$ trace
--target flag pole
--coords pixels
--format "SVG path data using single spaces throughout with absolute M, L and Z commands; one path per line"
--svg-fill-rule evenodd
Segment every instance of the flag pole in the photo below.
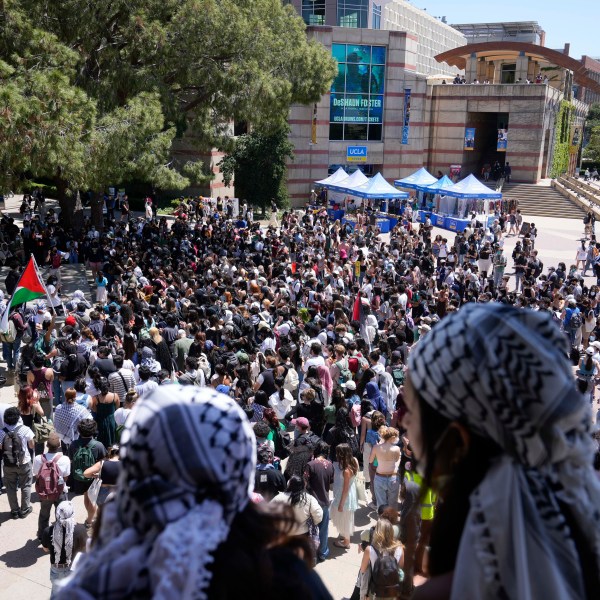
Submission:
M 34 255 L 31 253 L 31 259 L 33 263 L 36 274 L 46 294 L 47 299 L 50 306 L 55 317 L 58 316 L 53 305 L 51 298 L 44 281 L 42 277 Z

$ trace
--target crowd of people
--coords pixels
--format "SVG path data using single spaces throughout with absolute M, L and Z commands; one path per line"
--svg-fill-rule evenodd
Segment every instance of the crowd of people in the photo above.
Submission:
M 540 534 L 546 543 L 538 568 L 553 575 L 551 597 L 592 597 L 598 577 L 598 509 L 584 511 L 600 498 L 592 467 L 594 451 L 590 405 L 600 371 L 599 286 L 586 287 L 579 265 L 544 268 L 535 248 L 536 226 L 521 234 L 521 212 L 500 215 L 490 230 L 474 219 L 452 242 L 430 226 L 411 222 L 409 207 L 387 241 L 366 217 L 356 229 L 328 219 L 325 210 L 286 211 L 266 228 L 255 221 L 245 202 L 236 217 L 228 200 L 210 204 L 198 199 L 183 200 L 171 223 L 148 210 L 144 218 L 118 220 L 108 213 L 102 232 L 87 221 L 75 237 L 43 204 L 18 227 L 10 217 L 1 219 L 0 233 L 12 256 L 1 308 L 5 309 L 24 262 L 32 253 L 45 273 L 49 299 L 12 311 L 13 339 L 3 338 L 3 355 L 18 392 L 18 406 L 0 410 L 4 479 L 13 519 L 29 516 L 33 484 L 41 502 L 37 539 L 51 553 L 51 581 L 67 580 L 56 592 L 58 598 L 165 597 L 177 589 L 179 598 L 254 597 L 329 598 L 312 567 L 355 543 L 355 512 L 367 503 L 379 518 L 359 544 L 364 553 L 354 593 L 356 598 L 434 597 L 427 584 L 414 589 L 415 574 L 429 577 L 451 597 L 537 597 L 548 589 L 523 568 L 501 536 L 508 522 L 528 550 Z M 61 296 L 62 261 L 85 263 L 92 271 L 96 297 L 83 290 Z M 520 511 L 493 511 L 496 489 L 520 495 Z M 503 248 L 507 236 L 520 236 L 514 251 L 514 286 Z M 70 498 L 83 494 L 87 520 L 76 525 Z M 520 531 L 536 506 L 539 518 Z M 560 536 L 551 526 L 564 514 Z M 330 543 L 329 524 L 333 524 L 339 537 Z M 468 592 L 471 572 L 478 593 Z M 556 514 L 541 511 L 542 499 Z M 589 246 L 600 249 L 591 230 Z M 262 573 L 254 591 L 248 587 Z

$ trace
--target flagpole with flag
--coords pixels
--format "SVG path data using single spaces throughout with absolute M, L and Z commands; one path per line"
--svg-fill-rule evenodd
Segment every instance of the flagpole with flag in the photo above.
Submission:
M 9 315 L 15 307 L 45 296 L 49 299 L 49 295 L 38 272 L 36 262 L 32 255 L 26 267 L 17 284 L 5 311 L 4 312 L 0 321 L 0 331 L 4 333 L 8 331 L 9 323 Z
M 41 273 L 34 256 L 32 255 L 30 260 L 32 260 L 34 265 L 35 271 L 42 286 L 45 292 L 49 307 L 51 308 L 53 314 L 55 315 L 57 314 L 54 306 L 52 303 L 52 299 L 48 291 Z M 61 299 L 61 305 L 63 309 L 64 314 L 66 315 L 66 311 L 64 310 L 64 306 Z

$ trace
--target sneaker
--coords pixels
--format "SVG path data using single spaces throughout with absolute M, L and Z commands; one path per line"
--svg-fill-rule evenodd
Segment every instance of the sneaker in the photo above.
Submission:
M 19 516 L 20 518 L 24 518 L 28 516 L 32 511 L 32 507 L 30 505 L 27 509 L 23 510 L 20 511 Z
M 16 510 L 18 511 L 11 511 L 11 517 L 14 519 L 18 519 L 20 515 L 20 511 Z

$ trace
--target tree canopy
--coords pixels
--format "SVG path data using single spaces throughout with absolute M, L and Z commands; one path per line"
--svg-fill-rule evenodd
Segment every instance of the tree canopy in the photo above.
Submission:
M 258 206 L 265 207 L 269 206 L 272 199 L 279 206 L 286 206 L 288 199 L 285 183 L 286 167 L 286 160 L 293 157 L 293 146 L 288 138 L 289 132 L 289 127 L 287 124 L 276 131 L 267 133 L 254 131 L 238 137 L 232 150 L 220 163 L 226 185 L 235 177 L 236 196 Z
M 213 147 L 232 150 L 231 121 L 246 121 L 266 135 L 283 127 L 291 104 L 315 102 L 328 88 L 335 73 L 335 63 L 321 45 L 306 38 L 304 23 L 291 6 L 284 6 L 281 0 L 113 0 L 105 3 L 94 0 L 65 0 L 45 3 L 38 0 L 4 0 L 0 10 L 0 187 L 17 188 L 30 178 L 45 177 L 61 181 L 70 188 L 100 189 L 134 177 L 167 189 L 183 189 L 201 171 L 192 164 L 182 165 L 171 162 L 171 142 L 192 127 L 195 138 L 204 150 Z

